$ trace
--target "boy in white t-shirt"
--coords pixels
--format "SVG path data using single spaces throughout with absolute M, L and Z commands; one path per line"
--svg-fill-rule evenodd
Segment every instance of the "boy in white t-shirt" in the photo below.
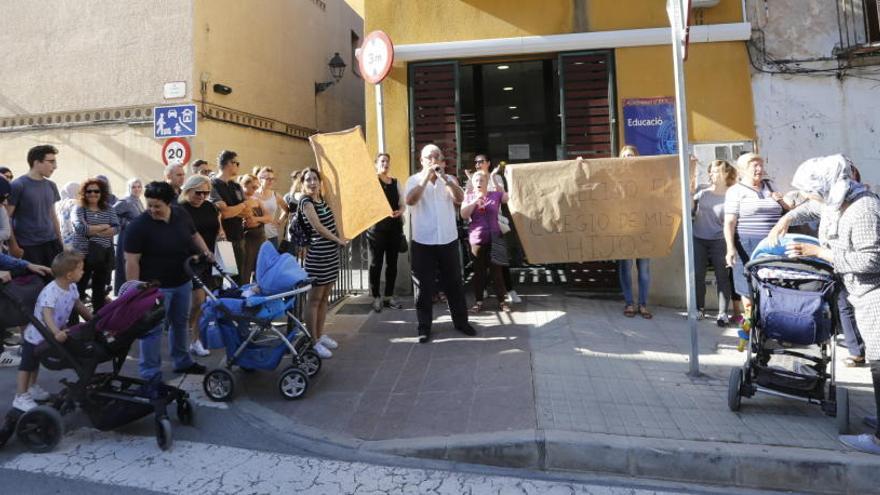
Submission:
M 65 251 L 55 256 L 51 267 L 54 280 L 44 287 L 38 297 L 34 312 L 34 317 L 50 330 L 58 342 L 63 343 L 67 338 L 65 327 L 74 308 L 85 320 L 91 319 L 91 312 L 79 299 L 77 284 L 84 272 L 84 257 L 73 251 Z M 21 350 L 21 359 L 17 382 L 17 390 L 12 407 L 25 412 L 37 406 L 36 400 L 46 400 L 50 395 L 36 383 L 39 369 L 39 361 L 35 354 L 35 347 L 44 341 L 43 336 L 32 323 L 25 328 Z

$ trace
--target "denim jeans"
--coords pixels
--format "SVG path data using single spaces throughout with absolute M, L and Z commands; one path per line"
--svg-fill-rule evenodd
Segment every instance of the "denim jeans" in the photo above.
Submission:
M 188 281 L 177 287 L 160 289 L 162 294 L 165 307 L 165 320 L 154 328 L 140 340 L 140 355 L 139 370 L 142 378 L 148 380 L 161 373 L 161 337 L 163 328 L 167 326 L 169 330 L 169 349 L 174 365 L 174 369 L 184 369 L 191 365 L 193 361 L 188 352 L 187 344 L 189 339 L 188 334 L 188 320 L 190 311 L 192 290 L 192 282 Z
M 741 296 L 752 299 L 749 289 L 747 274 L 744 268 L 745 264 L 750 261 L 750 257 L 756 247 L 765 238 L 762 236 L 740 236 L 738 233 L 735 238 L 735 245 L 738 256 L 733 267 L 734 291 Z
M 865 354 L 865 345 L 856 322 L 854 310 L 848 299 L 849 294 L 844 287 L 840 292 L 838 298 L 838 311 L 840 323 L 845 339 L 845 344 L 851 357 L 859 357 L 864 358 Z
M 636 262 L 638 273 L 638 305 L 647 305 L 647 298 L 650 285 L 650 274 L 649 259 L 638 258 Z M 633 305 L 632 280 L 631 274 L 632 268 L 632 260 L 618 260 L 618 269 L 621 287 L 625 301 L 627 305 Z

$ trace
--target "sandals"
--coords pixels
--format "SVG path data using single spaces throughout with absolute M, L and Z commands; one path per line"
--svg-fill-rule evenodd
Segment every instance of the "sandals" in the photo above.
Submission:
M 639 314 L 645 319 L 650 319 L 654 316 L 647 310 L 646 306 L 640 305 L 638 311 Z
M 623 311 L 624 316 L 629 317 L 627 318 L 632 318 L 635 316 L 636 312 L 634 306 L 630 304 L 631 305 L 626 305 Z
M 511 306 L 506 302 L 502 302 L 498 305 L 501 311 L 506 313 L 510 313 L 512 310 Z
M 855 357 L 849 356 L 844 359 L 843 363 L 845 367 L 850 368 L 860 367 L 865 366 L 866 362 L 864 357 Z
M 478 313 L 482 312 L 483 308 L 483 303 L 482 301 L 478 301 L 470 308 L 470 312 L 474 313 Z

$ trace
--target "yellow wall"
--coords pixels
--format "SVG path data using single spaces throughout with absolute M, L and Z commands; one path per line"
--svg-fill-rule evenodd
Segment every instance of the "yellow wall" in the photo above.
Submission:
M 695 44 L 690 47 L 689 58 L 685 65 L 689 124 L 689 140 L 697 142 L 741 141 L 755 139 L 754 116 L 746 47 L 743 43 L 729 42 L 727 43 Z M 615 50 L 619 116 L 622 115 L 623 99 L 628 98 L 670 96 L 675 96 L 671 46 L 654 47 L 624 48 Z M 623 143 L 623 119 L 619 117 L 619 137 Z
M 366 3 L 365 32 L 380 28 L 387 32 L 395 44 L 402 44 L 563 33 L 572 32 L 575 0 L 544 2 L 497 0 L 412 0 L 405 2 L 390 0 L 373 0 Z M 751 140 L 755 138 L 754 119 L 747 52 L 743 43 L 691 44 L 689 60 L 686 65 L 691 139 L 699 142 Z M 615 49 L 618 98 L 675 96 L 670 46 Z M 386 150 L 392 155 L 392 173 L 404 177 L 410 173 L 407 67 L 399 63 L 384 82 Z M 591 0 L 587 2 L 586 23 L 591 30 L 631 29 L 668 26 L 665 2 L 658 0 Z M 740 0 L 722 0 L 718 6 L 695 13 L 694 22 L 704 24 L 742 21 Z M 371 152 L 377 151 L 374 91 L 370 85 L 366 90 L 367 141 Z M 442 22 L 413 22 L 414 19 L 446 19 Z M 618 110 L 622 112 L 622 102 L 618 100 Z M 622 3 L 633 8 L 622 8 Z M 620 136 L 623 140 L 621 119 Z
M 238 152 L 242 173 L 251 171 L 254 166 L 271 166 L 276 172 L 276 191 L 286 191 L 289 186 L 287 177 L 290 171 L 297 170 L 314 165 L 315 161 L 309 142 L 307 141 L 210 120 L 200 120 L 199 125 L 199 136 L 193 142 L 193 159 L 202 158 L 216 165 L 216 159 L 222 149 L 230 149 Z
M 587 15 L 589 30 L 596 31 L 631 29 L 657 27 L 669 27 L 669 21 L 664 0 L 587 0 Z M 692 12 L 692 25 L 742 22 L 742 5 L 741 0 L 722 0 L 717 6 L 709 9 L 697 9 Z

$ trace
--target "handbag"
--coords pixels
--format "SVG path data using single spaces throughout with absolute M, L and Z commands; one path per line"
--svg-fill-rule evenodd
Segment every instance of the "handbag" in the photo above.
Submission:
M 493 265 L 502 266 L 509 266 L 509 259 L 507 245 L 503 235 L 493 234 L 492 237 L 490 247 L 490 260 Z
M 510 223 L 508 219 L 503 215 L 501 211 L 499 211 L 498 216 L 498 222 L 499 228 L 502 234 L 508 234 L 511 230 Z
M 222 267 L 224 272 L 233 276 L 239 273 L 232 244 L 230 241 L 222 241 L 218 240 L 215 245 L 214 256 L 217 263 Z M 220 275 L 220 273 L 215 269 L 213 269 L 213 275 Z
M 93 241 L 89 241 L 85 259 L 85 263 L 91 266 L 112 266 L 114 263 L 114 250 L 112 246 L 105 246 Z
M 306 196 L 301 199 L 297 207 L 294 217 L 290 222 L 289 233 L 290 242 L 293 247 L 298 249 L 310 246 L 312 234 L 312 228 L 305 217 L 303 211 L 303 205 L 305 201 L 311 199 Z
M 399 247 L 398 252 L 402 254 L 402 253 L 406 253 L 408 250 L 408 242 L 406 237 L 402 234 L 400 236 Z

